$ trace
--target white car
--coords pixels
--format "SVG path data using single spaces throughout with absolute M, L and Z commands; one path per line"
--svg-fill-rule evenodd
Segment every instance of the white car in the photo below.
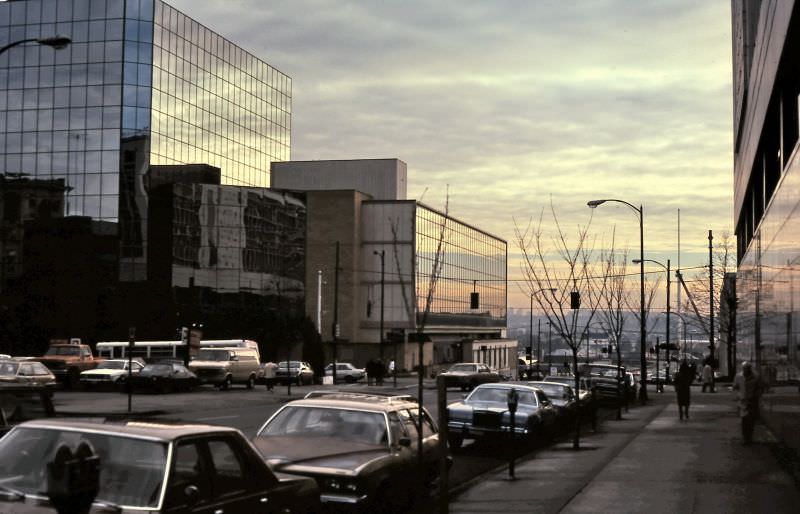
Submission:
M 88 387 L 121 385 L 127 379 L 128 373 L 128 359 L 111 359 L 100 362 L 94 369 L 81 372 L 80 377 L 80 384 Z M 131 374 L 138 374 L 144 365 L 144 362 L 139 357 L 132 360 Z
M 336 376 L 337 380 L 349 383 L 353 383 L 363 379 L 366 375 L 365 368 L 356 368 L 353 364 L 344 362 L 336 362 Z M 333 376 L 333 364 L 331 363 L 325 367 L 325 376 Z

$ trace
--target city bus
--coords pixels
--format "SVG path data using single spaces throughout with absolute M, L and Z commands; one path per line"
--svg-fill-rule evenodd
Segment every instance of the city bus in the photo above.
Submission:
M 182 359 L 185 354 L 186 343 L 180 340 L 174 341 L 136 341 L 130 354 L 134 357 L 140 357 L 148 361 L 163 359 Z M 97 342 L 96 350 L 99 357 L 110 359 L 128 358 L 129 341 L 116 341 L 114 342 Z M 228 340 L 200 340 L 200 348 L 250 348 L 255 350 L 257 356 L 260 362 L 259 348 L 256 341 L 243 339 L 232 339 Z

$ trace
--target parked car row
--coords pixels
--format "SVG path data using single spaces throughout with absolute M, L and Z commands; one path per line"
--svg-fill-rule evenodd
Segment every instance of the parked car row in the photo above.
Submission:
M 571 384 L 565 380 L 551 381 L 548 377 L 545 381 L 489 383 L 478 385 L 462 400 L 448 406 L 448 443 L 452 449 L 459 449 L 465 439 L 477 439 L 507 437 L 513 433 L 515 439 L 521 443 L 532 443 L 544 440 L 554 435 L 561 429 L 571 427 L 578 416 L 592 416 L 597 404 L 589 391 L 583 390 L 576 394 L 574 387 L 574 377 Z

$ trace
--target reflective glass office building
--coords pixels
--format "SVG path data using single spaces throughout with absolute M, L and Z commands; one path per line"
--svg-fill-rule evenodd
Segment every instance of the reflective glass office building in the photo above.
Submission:
M 798 99 L 800 92 L 800 49 L 800 8 L 795 1 L 763 0 L 735 0 L 733 4 L 734 152 L 735 218 L 738 249 L 738 270 L 735 287 L 737 299 L 735 356 L 737 361 L 749 360 L 755 363 L 765 377 L 772 381 L 795 381 L 800 379 L 800 169 Z
M 35 44 L 19 45 L 0 55 L 0 173 L 23 173 L 40 179 L 63 179 L 69 188 L 64 203 L 65 215 L 82 215 L 116 224 L 120 245 L 119 275 L 122 281 L 138 281 L 147 279 L 147 174 L 150 164 L 206 163 L 221 169 L 223 184 L 268 187 L 270 163 L 290 158 L 291 78 L 159 0 L 19 0 L 0 3 L 0 46 L 23 39 L 62 35 L 72 38 L 72 43 L 62 51 Z

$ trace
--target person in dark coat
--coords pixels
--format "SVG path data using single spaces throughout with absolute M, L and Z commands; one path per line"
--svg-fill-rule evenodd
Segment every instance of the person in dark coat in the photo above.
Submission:
M 684 358 L 674 381 L 679 409 L 680 419 L 683 420 L 684 418 L 689 419 L 689 410 L 691 391 L 691 385 L 694 378 L 694 372 L 692 368 Z

